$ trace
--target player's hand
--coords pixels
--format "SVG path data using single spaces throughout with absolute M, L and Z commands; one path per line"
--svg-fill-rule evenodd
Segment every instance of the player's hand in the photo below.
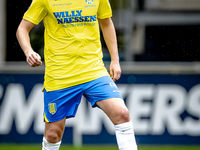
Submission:
M 32 51 L 30 52 L 26 55 L 27 64 L 28 63 L 31 67 L 35 67 L 43 65 L 42 64 L 41 58 L 40 55 L 33 51 Z
M 120 78 L 121 74 L 121 68 L 119 62 L 120 61 L 111 61 L 110 68 L 110 75 L 114 82 L 118 80 Z

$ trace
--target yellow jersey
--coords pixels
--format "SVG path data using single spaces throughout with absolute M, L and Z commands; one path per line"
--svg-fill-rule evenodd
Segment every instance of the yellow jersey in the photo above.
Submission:
M 45 28 L 45 45 L 44 49 L 45 63 L 45 71 L 44 88 L 48 91 L 52 91 L 62 89 L 84 83 L 88 82 L 103 76 L 109 75 L 106 69 L 102 60 L 103 55 L 100 40 L 100 33 L 99 29 L 98 18 L 101 19 L 110 18 L 112 14 L 111 8 L 108 0 L 33 0 L 31 5 L 27 11 L 24 15 L 23 19 L 37 25 L 43 20 Z

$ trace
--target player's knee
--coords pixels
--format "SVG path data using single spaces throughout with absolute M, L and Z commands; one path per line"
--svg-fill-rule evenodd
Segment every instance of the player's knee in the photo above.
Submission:
M 127 109 L 123 109 L 121 112 L 120 117 L 122 118 L 120 118 L 123 123 L 131 121 L 130 120 L 129 110 Z
M 58 133 L 54 132 L 47 132 L 46 137 L 45 137 L 48 142 L 51 143 L 56 143 L 60 141 L 60 139 Z
M 110 119 L 114 121 L 113 122 L 115 125 L 128 122 L 130 121 L 130 117 L 128 109 L 120 109 L 122 110 L 117 110 L 115 113 L 115 118 Z

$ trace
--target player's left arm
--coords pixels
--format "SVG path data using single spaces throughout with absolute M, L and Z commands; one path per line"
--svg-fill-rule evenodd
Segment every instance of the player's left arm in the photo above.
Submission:
M 109 52 L 111 56 L 110 73 L 111 78 L 115 81 L 116 81 L 120 78 L 121 74 L 121 69 L 119 61 L 119 57 L 118 50 L 116 34 L 114 26 L 112 21 L 111 18 L 107 18 L 105 19 L 98 19 L 100 23 L 102 32 L 103 32 L 104 39 L 108 48 Z

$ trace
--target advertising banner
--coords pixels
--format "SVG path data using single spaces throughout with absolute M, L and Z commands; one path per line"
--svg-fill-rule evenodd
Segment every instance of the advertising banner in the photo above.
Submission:
M 200 75 L 196 74 L 128 74 L 122 74 L 120 80 L 116 82 L 123 96 L 130 113 L 131 119 L 133 123 L 137 142 L 139 144 L 187 144 L 189 145 L 200 144 Z M 41 143 L 44 129 L 43 114 L 43 94 L 42 92 L 44 76 L 43 74 L 0 74 L 0 143 Z M 66 127 L 62 142 L 66 144 L 80 143 L 87 144 L 116 144 L 116 139 L 114 133 L 114 126 L 104 113 L 99 108 L 91 108 L 91 106 L 84 97 L 83 97 L 76 116 L 66 121 Z

